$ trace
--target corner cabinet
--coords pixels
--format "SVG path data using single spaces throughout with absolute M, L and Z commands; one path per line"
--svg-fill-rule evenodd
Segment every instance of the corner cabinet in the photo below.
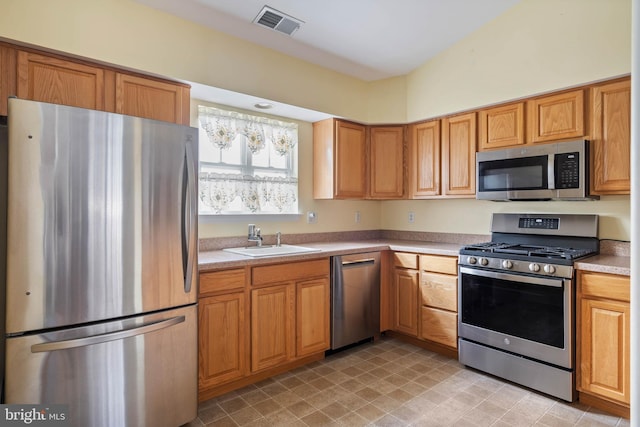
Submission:
M 577 326 L 579 343 L 577 360 L 579 368 L 577 382 L 577 388 L 580 393 L 579 399 L 585 403 L 593 405 L 625 417 L 629 417 L 630 393 L 630 278 L 626 276 L 578 271 L 578 319 Z M 600 400 L 594 402 L 593 397 Z
M 450 196 L 475 198 L 476 190 L 475 178 L 476 168 L 475 156 L 477 143 L 476 128 L 476 113 L 472 112 L 442 119 L 442 180 L 443 196 Z
M 591 138 L 591 193 L 597 195 L 630 194 L 631 180 L 631 166 L 630 162 L 631 152 L 631 84 L 630 79 L 591 87 L 591 117 L 592 121 Z
M 405 190 L 404 179 L 405 175 L 404 144 L 404 126 L 371 126 L 369 129 L 369 197 L 373 199 L 402 199 L 405 194 Z
M 413 337 L 418 336 L 418 302 L 419 282 L 418 255 L 411 253 L 394 253 L 393 258 L 393 298 L 394 302 L 393 307 L 393 329 Z
M 364 199 L 367 193 L 366 180 L 366 126 L 337 119 L 327 119 L 322 121 L 313 123 L 313 194 L 315 199 Z
M 133 74 L 91 62 L 7 44 L 0 42 L 0 115 L 7 115 L 7 96 L 15 96 L 24 99 L 124 114 L 188 125 L 190 121 L 190 87 L 182 83 Z

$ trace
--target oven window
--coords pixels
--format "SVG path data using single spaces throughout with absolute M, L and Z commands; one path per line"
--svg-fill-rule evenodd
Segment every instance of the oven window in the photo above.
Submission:
M 537 190 L 536 189 L 548 189 L 548 156 L 534 156 L 522 158 L 487 161 L 479 162 L 479 191 Z
M 560 287 L 543 286 L 466 274 L 462 274 L 462 322 L 468 324 L 483 328 L 564 349 L 564 286 Z

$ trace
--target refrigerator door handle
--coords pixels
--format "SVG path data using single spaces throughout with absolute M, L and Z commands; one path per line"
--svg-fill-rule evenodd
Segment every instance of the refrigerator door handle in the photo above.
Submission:
M 133 328 L 109 333 L 90 336 L 82 338 L 34 344 L 31 348 L 31 353 L 47 352 L 59 350 L 63 350 L 103 343 L 116 340 L 120 340 L 167 328 L 176 325 L 185 321 L 185 316 L 177 316 L 166 320 L 143 325 Z
M 183 176 L 182 213 L 183 217 L 182 242 L 183 268 L 184 276 L 184 290 L 186 294 L 190 292 L 193 279 L 193 269 L 194 255 L 196 250 L 195 245 L 196 238 L 195 226 L 196 222 L 194 218 L 197 213 L 197 198 L 191 189 L 195 187 L 195 176 L 193 155 L 190 144 L 185 145 L 184 172 Z

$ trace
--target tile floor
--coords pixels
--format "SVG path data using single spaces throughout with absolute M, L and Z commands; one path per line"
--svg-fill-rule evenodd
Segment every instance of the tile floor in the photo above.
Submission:
M 527 426 L 629 426 L 629 420 L 619 418 L 578 403 L 571 404 L 525 389 L 463 366 L 456 361 L 393 339 L 384 338 L 374 343 L 364 344 L 329 356 L 322 361 L 308 365 L 200 404 L 199 417 L 186 426 L 446 426 L 495 426 L 504 427 Z

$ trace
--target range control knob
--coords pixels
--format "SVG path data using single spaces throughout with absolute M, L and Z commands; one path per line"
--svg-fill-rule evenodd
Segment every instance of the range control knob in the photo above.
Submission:
M 487 258 L 482 257 L 479 261 L 481 265 L 486 266 L 489 264 L 489 260 Z
M 551 274 L 555 273 L 556 272 L 556 268 L 552 265 L 544 265 L 544 272 Z
M 467 259 L 467 262 L 470 264 L 476 264 L 477 262 L 477 258 L 473 256 L 469 256 Z
M 510 269 L 513 268 L 513 264 L 512 261 L 508 260 L 503 260 L 502 263 L 502 267 L 506 269 Z
M 529 264 L 529 270 L 533 272 L 537 272 L 540 271 L 540 265 L 536 263 L 533 263 Z

